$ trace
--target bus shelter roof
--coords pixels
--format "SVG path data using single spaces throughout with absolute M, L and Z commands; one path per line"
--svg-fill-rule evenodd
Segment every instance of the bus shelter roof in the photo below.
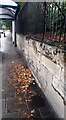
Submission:
M 15 16 L 18 6 L 14 1 L 10 0 L 0 0 L 0 20 L 6 20 L 4 19 L 10 20 L 14 20 L 15 18 Z

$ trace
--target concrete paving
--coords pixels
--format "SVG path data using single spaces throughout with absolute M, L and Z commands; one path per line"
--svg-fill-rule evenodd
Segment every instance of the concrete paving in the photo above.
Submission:
M 1 39 L 1 46 L 2 60 L 2 64 L 1 68 L 2 72 L 0 79 L 2 83 L 1 82 L 2 88 L 2 90 L 0 90 L 2 93 L 2 95 L 0 97 L 0 101 L 2 102 L 2 106 L 1 106 L 2 108 L 0 114 L 2 118 L 2 120 L 5 118 L 11 118 L 13 120 L 14 118 L 18 118 L 18 119 L 22 118 L 23 119 L 25 118 L 33 120 L 35 119 L 37 120 L 41 119 L 39 120 L 45 120 L 49 118 L 49 119 L 53 118 L 51 119 L 58 119 L 58 117 L 44 95 L 43 95 L 42 91 L 41 91 L 36 83 L 35 81 L 35 83 L 30 85 L 29 89 L 25 93 L 21 93 L 17 95 L 16 89 L 13 87 L 11 83 L 12 83 L 13 79 L 11 79 L 10 74 L 11 70 L 13 66 L 18 64 L 19 66 L 19 64 L 23 65 L 27 68 L 28 67 L 22 52 L 20 52 L 16 46 L 16 49 L 12 43 L 11 37 L 9 33 L 5 38 L 3 36 Z M 28 100 L 30 99 L 28 99 L 30 95 L 31 93 L 31 101 Z M 18 101 L 21 99 L 22 99 L 22 104 Z M 1 60 L 0 62 L 1 64 Z

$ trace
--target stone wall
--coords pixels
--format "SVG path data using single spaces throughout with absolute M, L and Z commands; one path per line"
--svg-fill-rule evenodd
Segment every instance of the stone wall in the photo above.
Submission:
M 65 97 L 66 93 L 66 89 L 63 88 L 65 88 L 64 85 L 65 81 L 64 83 L 64 53 L 58 48 L 54 46 L 48 46 L 50 45 L 43 43 L 41 46 L 41 42 L 36 41 L 31 39 L 26 39 L 26 37 L 17 35 L 17 41 L 18 49 L 19 47 L 20 51 L 23 51 L 25 57 L 29 67 L 32 70 L 34 77 L 35 75 L 36 81 L 46 96 L 48 100 L 59 116 L 61 118 L 65 117 L 64 116 L 64 102 L 66 98 Z

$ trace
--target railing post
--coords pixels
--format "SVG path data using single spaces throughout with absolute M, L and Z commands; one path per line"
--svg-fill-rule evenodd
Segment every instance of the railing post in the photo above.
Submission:
M 50 39 L 51 37 L 51 29 L 52 31 L 51 26 L 51 20 L 52 22 L 51 17 L 51 8 L 52 10 L 51 6 L 51 2 L 50 5 Z
M 66 43 L 66 15 L 65 17 L 65 25 L 64 36 L 64 43 Z
M 44 16 L 44 20 L 43 33 L 43 41 L 45 37 L 46 24 L 46 2 L 43 3 L 44 13 L 43 11 Z

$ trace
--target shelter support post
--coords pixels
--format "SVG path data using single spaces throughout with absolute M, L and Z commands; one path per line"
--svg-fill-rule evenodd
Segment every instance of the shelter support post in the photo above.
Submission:
M 16 34 L 15 25 L 15 21 L 16 20 L 12 21 L 12 39 L 13 43 L 15 46 L 16 47 L 17 46 L 16 41 Z

